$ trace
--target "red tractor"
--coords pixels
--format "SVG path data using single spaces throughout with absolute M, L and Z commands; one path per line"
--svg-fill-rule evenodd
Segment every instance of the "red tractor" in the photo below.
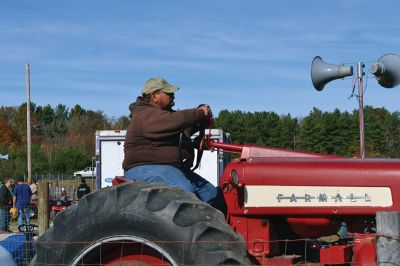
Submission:
M 36 243 L 37 253 L 31 264 L 38 265 L 241 265 L 339 264 L 376 265 L 376 225 L 375 216 L 378 211 L 400 211 L 400 159 L 355 159 L 252 145 L 238 145 L 215 142 L 205 138 L 207 148 L 240 153 L 240 157 L 230 162 L 225 168 L 220 184 L 227 206 L 226 215 L 197 199 L 193 194 L 163 185 L 128 182 L 96 191 L 87 195 L 77 204 L 57 215 L 53 225 Z M 334 237 L 345 228 L 345 234 L 340 237 Z M 116 184 L 122 181 L 116 178 Z

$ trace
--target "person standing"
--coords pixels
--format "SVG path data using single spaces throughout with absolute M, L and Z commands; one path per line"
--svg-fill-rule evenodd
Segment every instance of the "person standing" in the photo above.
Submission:
M 32 193 L 32 195 L 31 200 L 34 201 L 38 199 L 38 188 L 36 179 L 34 179 L 33 178 L 32 183 L 30 186 Z
M 61 192 L 59 202 L 60 202 L 60 206 L 69 206 L 71 205 L 71 201 L 68 196 L 66 191 L 65 190 Z
M 18 209 L 19 214 L 18 219 L 18 223 L 19 227 L 23 223 L 23 219 L 25 219 L 26 224 L 30 225 L 30 207 L 32 192 L 30 187 L 28 184 L 24 183 L 24 179 L 20 176 L 17 181 L 18 181 L 17 184 L 14 189 L 13 204 L 14 207 Z
M 15 181 L 12 177 L 11 180 L 11 184 L 10 188 L 9 188 L 12 194 L 13 194 L 14 189 L 16 184 L 15 185 Z
M 9 224 L 10 218 L 9 210 L 12 204 L 13 198 L 10 190 L 11 188 L 12 179 L 10 178 L 6 178 L 3 185 L 0 188 L 0 213 L 1 217 L 0 230 L 6 232 L 10 232 L 9 228 Z
M 77 189 L 77 195 L 78 199 L 80 199 L 85 195 L 91 192 L 90 187 L 86 184 L 85 177 L 81 177 L 81 183 Z

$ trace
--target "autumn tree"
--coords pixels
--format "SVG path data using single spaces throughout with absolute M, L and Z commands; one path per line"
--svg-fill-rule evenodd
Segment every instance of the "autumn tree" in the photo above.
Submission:
M 220 128 L 229 133 L 233 142 L 241 144 L 247 143 L 322 153 L 327 154 L 341 155 L 350 157 L 359 156 L 359 114 L 357 109 L 352 112 L 342 112 L 336 109 L 332 112 L 325 112 L 314 107 L 306 117 L 294 118 L 289 115 L 279 115 L 273 112 L 262 111 L 258 112 L 251 112 L 222 110 L 214 120 L 214 127 Z M 101 111 L 86 110 L 79 105 L 69 108 L 61 103 L 54 108 L 49 105 L 41 106 L 31 103 L 32 153 L 32 168 L 33 174 L 40 174 L 46 172 L 70 173 L 90 165 L 92 157 L 95 153 L 95 130 L 122 130 L 128 127 L 130 120 L 129 116 L 122 116 L 118 118 L 109 118 Z M 27 170 L 26 157 L 26 103 L 16 107 L 0 107 L 0 153 L 10 155 L 10 161 L 0 161 L 0 177 L 25 175 Z M 367 105 L 364 110 L 364 126 L 366 151 L 367 157 L 400 157 L 400 112 L 391 113 L 384 108 L 374 108 Z

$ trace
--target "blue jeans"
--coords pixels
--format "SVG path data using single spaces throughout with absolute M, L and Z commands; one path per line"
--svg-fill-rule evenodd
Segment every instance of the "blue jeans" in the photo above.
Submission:
M 0 226 L 0 230 L 5 231 L 6 231 L 10 228 L 9 227 L 10 216 L 8 208 L 2 208 L 4 207 L 0 208 L 1 221 Z
M 169 165 L 144 165 L 131 168 L 124 173 L 126 179 L 131 180 L 143 181 L 151 183 L 161 183 L 172 186 L 177 187 L 187 192 L 191 192 L 196 194 L 196 196 L 205 202 L 210 203 L 218 194 L 218 190 L 210 183 L 199 175 L 189 170 L 182 169 Z
M 19 213 L 18 220 L 18 225 L 19 227 L 22 223 L 23 225 L 23 218 L 25 218 L 26 224 L 30 225 L 30 208 L 25 206 L 26 207 L 19 207 L 17 208 Z

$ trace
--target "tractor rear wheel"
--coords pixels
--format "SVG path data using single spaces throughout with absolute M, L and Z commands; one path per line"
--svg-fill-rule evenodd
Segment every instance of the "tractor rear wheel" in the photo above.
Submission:
M 37 252 L 32 264 L 37 265 L 170 265 L 246 265 L 250 264 L 243 239 L 230 228 L 225 221 L 223 214 L 200 200 L 193 194 L 163 185 L 157 185 L 141 182 L 128 182 L 118 186 L 105 188 L 85 196 L 75 205 L 57 215 L 54 221 L 54 226 L 36 241 Z

